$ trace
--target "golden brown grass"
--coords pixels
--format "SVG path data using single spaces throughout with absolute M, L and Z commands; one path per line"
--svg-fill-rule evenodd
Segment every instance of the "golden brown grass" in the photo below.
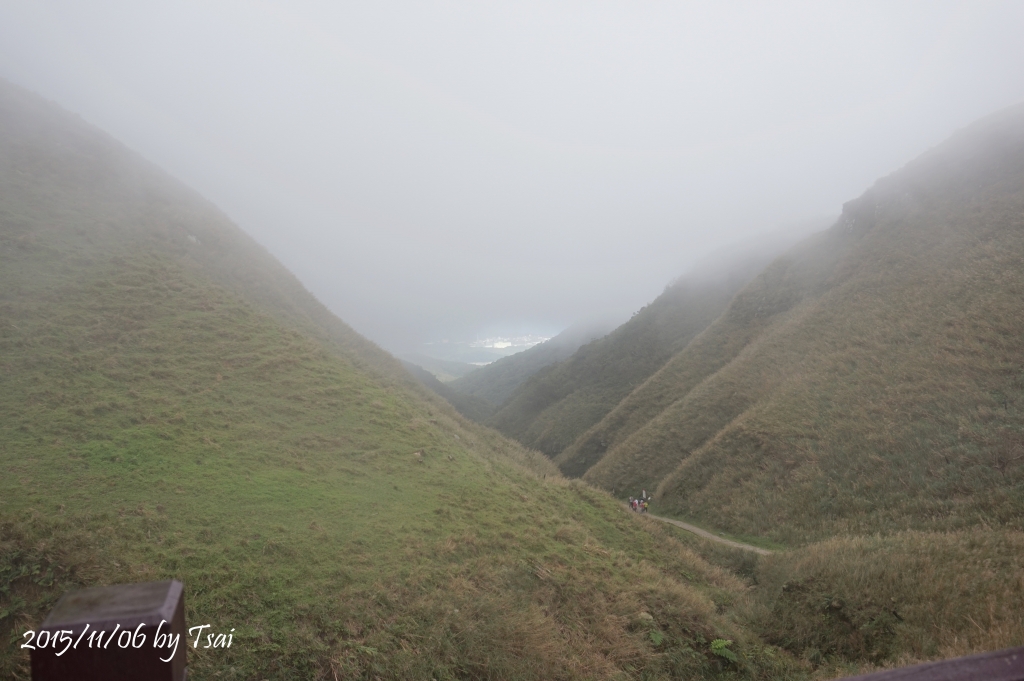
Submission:
M 850 660 L 898 666 L 1024 645 L 1024 532 L 976 528 L 948 533 L 906 531 L 885 537 L 837 538 L 760 559 L 756 572 L 758 584 L 748 616 L 765 638 L 817 664 L 836 656 Z

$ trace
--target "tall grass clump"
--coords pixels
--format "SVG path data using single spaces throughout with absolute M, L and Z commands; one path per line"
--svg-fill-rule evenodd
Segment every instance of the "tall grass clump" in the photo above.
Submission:
M 755 575 L 757 586 L 750 616 L 756 630 L 770 641 L 816 664 L 831 658 L 899 666 L 932 659 L 947 658 L 1024 645 L 1024 532 L 976 528 L 951 532 L 901 532 L 888 536 L 836 538 L 760 559 Z

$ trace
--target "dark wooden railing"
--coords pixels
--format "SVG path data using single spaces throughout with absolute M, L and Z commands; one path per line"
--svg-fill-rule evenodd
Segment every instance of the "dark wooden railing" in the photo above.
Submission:
M 847 678 L 842 681 L 1024 681 L 1024 647 L 1020 647 L 965 657 L 930 663 Z

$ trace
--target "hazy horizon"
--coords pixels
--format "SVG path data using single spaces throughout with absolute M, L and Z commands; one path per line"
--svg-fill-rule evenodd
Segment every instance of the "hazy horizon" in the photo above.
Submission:
M 819 3 L 689 5 L 608 3 L 520 3 L 513 6 L 380 3 L 339 8 L 330 3 L 89 3 L 0 3 L 0 75 L 79 114 L 205 195 L 284 263 L 328 307 L 360 332 L 393 352 L 411 352 L 433 341 L 555 334 L 577 319 L 603 314 L 624 320 L 688 268 L 718 249 L 840 212 L 841 204 L 974 120 L 1024 99 L 1023 5 L 1011 3 Z

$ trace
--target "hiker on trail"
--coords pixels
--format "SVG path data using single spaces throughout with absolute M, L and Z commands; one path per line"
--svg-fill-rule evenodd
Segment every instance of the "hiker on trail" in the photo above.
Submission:
M 648 511 L 648 502 L 646 499 L 643 503 L 643 508 L 642 512 L 645 513 L 649 512 Z

